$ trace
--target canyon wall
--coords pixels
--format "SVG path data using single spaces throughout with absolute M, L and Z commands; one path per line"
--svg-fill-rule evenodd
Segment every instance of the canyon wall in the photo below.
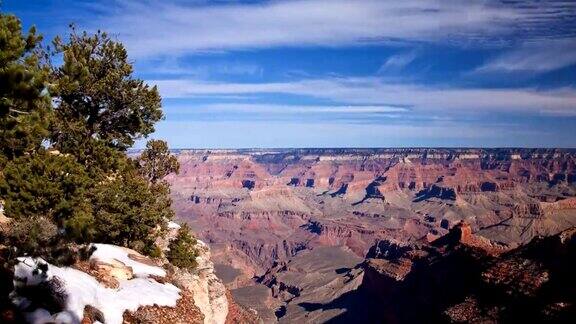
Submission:
M 198 235 L 212 247 L 217 273 L 232 290 L 254 286 L 257 278 L 271 290 L 265 297 L 275 299 L 289 306 L 282 310 L 278 303 L 267 302 L 268 306 L 280 309 L 281 318 L 297 319 L 300 312 L 278 294 L 278 289 L 297 291 L 285 282 L 273 284 L 260 278 L 280 269 L 279 264 L 295 260 L 322 247 L 334 247 L 363 259 L 381 240 L 392 240 L 401 244 L 431 242 L 444 235 L 456 224 L 465 221 L 475 235 L 497 245 L 512 248 L 528 242 L 538 235 L 553 235 L 576 224 L 576 151 L 556 149 L 286 149 L 282 150 L 184 150 L 176 152 L 182 168 L 179 175 L 169 175 L 177 218 L 190 224 Z M 335 263 L 346 263 L 340 253 L 334 253 Z M 289 267 L 283 272 L 296 273 L 303 270 Z

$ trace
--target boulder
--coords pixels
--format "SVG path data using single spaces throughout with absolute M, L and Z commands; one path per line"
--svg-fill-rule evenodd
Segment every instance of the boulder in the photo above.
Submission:
M 109 277 L 113 278 L 118 281 L 131 279 L 134 277 L 133 272 L 131 267 L 124 265 L 121 261 L 114 260 L 103 262 L 99 260 L 90 260 L 90 268 L 96 271 L 100 275 L 104 277 Z

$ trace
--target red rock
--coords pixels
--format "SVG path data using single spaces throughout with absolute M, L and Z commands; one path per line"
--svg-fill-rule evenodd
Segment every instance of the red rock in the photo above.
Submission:
M 249 151 L 219 150 L 193 150 L 180 153 L 181 170 L 179 175 L 171 175 L 166 179 L 172 184 L 172 196 L 178 219 L 188 222 L 201 238 L 213 246 L 215 263 L 226 264 L 242 271 L 241 280 L 234 282 L 248 283 L 251 276 L 264 274 L 276 261 L 289 260 L 300 252 L 324 246 L 344 246 L 363 258 L 374 243 L 383 239 L 396 239 L 402 242 L 429 242 L 447 233 L 453 225 L 465 220 L 468 225 L 461 228 L 458 241 L 468 248 L 499 255 L 514 245 L 526 243 L 535 236 L 554 234 L 576 223 L 576 198 L 568 197 L 573 191 L 561 189 L 568 185 L 573 186 L 576 176 L 576 157 L 574 151 L 546 150 L 411 149 L 341 150 L 337 149 L 305 149 L 301 150 L 255 150 Z

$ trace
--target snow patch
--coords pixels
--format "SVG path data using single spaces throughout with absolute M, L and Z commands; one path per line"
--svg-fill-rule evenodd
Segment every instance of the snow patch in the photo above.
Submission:
M 180 225 L 172 221 L 169 221 L 167 224 L 168 229 L 180 229 L 181 227 Z
M 140 306 L 153 305 L 175 307 L 180 295 L 180 289 L 171 284 L 161 284 L 149 278 L 138 278 L 120 281 L 118 289 L 108 288 L 102 285 L 93 277 L 81 271 L 71 268 L 54 266 L 39 258 L 22 257 L 17 259 L 21 261 L 14 267 L 15 278 L 14 283 L 15 287 L 36 285 L 41 282 L 57 277 L 62 283 L 67 296 L 65 310 L 56 314 L 51 314 L 42 309 L 37 309 L 32 312 L 28 313 L 27 319 L 33 324 L 48 323 L 69 323 L 74 324 L 79 323 L 82 319 L 85 306 L 90 305 L 101 311 L 107 324 L 121 324 L 123 320 L 123 314 L 126 310 L 135 312 Z M 124 252 L 125 258 L 128 258 L 126 251 L 120 248 L 110 246 L 106 246 L 99 252 L 105 256 L 116 258 L 120 257 L 122 262 L 126 261 L 119 250 Z M 145 273 L 158 274 L 156 270 L 152 271 L 145 265 L 129 259 L 132 267 L 141 275 Z M 13 301 L 18 305 L 25 308 L 29 303 L 23 298 L 12 293 Z M 46 273 L 37 271 L 39 265 L 46 265 L 47 269 Z
M 160 267 L 147 265 L 129 258 L 130 251 L 122 247 L 106 244 L 92 244 L 96 247 L 96 251 L 91 255 L 90 260 L 100 261 L 104 263 L 112 263 L 116 260 L 131 268 L 135 277 L 146 277 L 153 275 L 164 277 L 167 273 Z

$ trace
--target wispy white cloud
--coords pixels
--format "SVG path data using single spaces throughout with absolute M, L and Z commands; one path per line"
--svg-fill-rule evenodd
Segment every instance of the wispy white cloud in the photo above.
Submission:
M 574 64 L 576 29 L 576 0 L 548 0 L 505 1 L 499 0 L 410 0 L 396 1 L 374 0 L 268 0 L 260 1 L 162 0 L 109 0 L 103 1 L 51 1 L 28 17 L 27 23 L 44 23 L 42 31 L 50 37 L 63 31 L 69 22 L 75 22 L 80 30 L 105 29 L 125 44 L 139 76 L 159 85 L 163 98 L 184 98 L 163 101 L 168 119 L 158 124 L 156 136 L 169 139 L 172 147 L 403 146 L 425 145 L 430 146 L 465 145 L 575 146 L 573 123 L 576 113 L 576 89 L 570 77 L 555 81 L 568 87 L 551 89 L 545 78 L 524 81 L 534 87 L 510 88 L 518 75 L 497 75 L 499 82 L 486 82 L 476 73 L 472 79 L 457 78 L 443 80 L 444 87 L 430 85 L 425 81 L 437 81 L 437 73 L 445 72 L 450 77 L 470 70 L 469 64 L 481 57 L 509 49 L 485 63 L 475 73 L 513 72 L 547 72 Z M 316 54 L 331 46 L 330 55 L 339 47 L 359 46 L 349 53 L 366 52 L 345 62 L 336 64 Z M 311 55 L 306 51 L 260 51 L 265 48 L 312 47 Z M 417 59 L 422 65 L 430 63 L 430 73 L 405 68 Z M 381 77 L 346 77 L 378 70 L 381 62 Z M 381 53 L 390 50 L 397 52 L 382 63 Z M 471 48 L 482 47 L 477 55 L 466 57 Z M 402 45 L 371 49 L 364 45 Z M 449 51 L 446 56 L 431 52 L 439 48 Z M 439 60 L 454 57 L 455 65 Z M 339 53 L 338 60 L 349 59 Z
M 570 87 L 548 90 L 539 90 L 531 88 L 494 89 L 478 88 L 439 88 L 416 84 L 385 83 L 379 78 L 366 77 L 362 78 L 307 79 L 293 82 L 265 83 L 213 83 L 194 80 L 158 80 L 149 82 L 158 85 L 162 95 L 168 98 L 176 98 L 227 95 L 290 94 L 325 99 L 341 104 L 380 105 L 396 107 L 409 107 L 416 112 L 435 111 L 442 111 L 447 114 L 454 114 L 476 112 L 508 112 L 576 116 L 576 89 Z
M 547 72 L 576 64 L 576 38 L 543 41 L 536 43 L 529 43 L 498 56 L 477 69 L 475 72 Z
M 392 72 L 397 71 L 402 69 L 411 63 L 415 60 L 417 56 L 416 51 L 412 51 L 410 52 L 393 55 L 386 59 L 386 60 L 379 69 L 377 73 L 384 73 L 392 71 Z
M 266 104 L 220 103 L 218 104 L 207 104 L 195 106 L 194 109 L 196 111 L 200 110 L 214 113 L 229 112 L 281 114 L 310 114 L 329 113 L 352 114 L 384 114 L 408 112 L 409 109 L 401 107 L 374 105 L 294 105 Z
M 257 4 L 230 4 L 210 5 L 199 3 L 185 5 L 179 2 L 122 1 L 115 5 L 93 22 L 96 26 L 104 26 L 128 44 L 132 56 L 149 56 L 157 54 L 256 48 L 279 46 L 333 46 L 400 41 L 419 41 L 460 40 L 469 43 L 485 41 L 488 37 L 497 40 L 520 30 L 527 34 L 536 29 L 541 37 L 549 36 L 541 26 L 567 15 L 561 11 L 546 10 L 549 6 L 541 8 L 507 5 L 497 1 L 455 1 L 451 0 L 439 1 L 410 0 L 398 1 L 364 0 L 347 1 L 343 0 L 295 0 L 291 1 L 274 1 Z
M 199 64 L 191 64 L 184 59 L 178 56 L 173 56 L 165 55 L 160 58 L 139 62 L 138 71 L 144 74 L 150 74 L 174 77 L 183 77 L 208 78 L 215 75 L 219 75 L 236 76 L 240 75 L 261 76 L 264 72 L 264 68 L 258 64 L 241 62 L 232 60 L 225 61 L 221 61 Z
M 263 120 L 262 121 L 167 121 L 160 123 L 152 137 L 170 139 L 171 148 L 180 148 L 275 147 L 334 147 L 336 142 L 338 147 L 387 147 L 410 146 L 475 146 L 479 145 L 488 146 L 529 146 L 538 143 L 538 139 L 549 139 L 553 133 L 528 130 L 517 125 L 476 125 L 457 123 L 432 123 L 407 125 L 389 124 L 345 124 L 330 122 L 307 123 Z M 142 140 L 137 147 L 141 147 L 146 143 Z

